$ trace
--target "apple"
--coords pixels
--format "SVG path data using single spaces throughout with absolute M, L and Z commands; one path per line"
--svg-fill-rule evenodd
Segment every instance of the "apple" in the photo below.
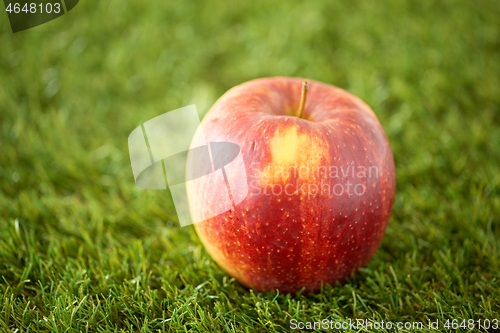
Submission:
M 244 183 L 248 186 L 248 194 L 240 200 L 233 200 L 232 209 L 194 225 L 199 238 L 218 265 L 245 286 L 260 291 L 278 290 L 282 293 L 295 293 L 305 287 L 305 292 L 318 290 L 322 285 L 342 282 L 371 259 L 382 238 L 391 214 L 395 193 L 395 166 L 389 142 L 374 112 L 359 98 L 337 87 L 311 80 L 283 77 L 272 77 L 253 80 L 234 87 L 225 93 L 212 107 L 201 122 L 201 129 L 193 137 L 192 147 L 200 146 L 204 142 L 230 142 L 240 146 L 246 173 L 246 178 L 233 170 L 226 169 L 226 176 L 229 181 Z M 227 185 L 210 182 L 199 182 L 186 185 L 191 214 L 195 215 L 207 209 L 199 204 L 216 205 L 218 194 L 227 193 Z M 195 158 L 188 162 L 195 166 L 200 162 Z

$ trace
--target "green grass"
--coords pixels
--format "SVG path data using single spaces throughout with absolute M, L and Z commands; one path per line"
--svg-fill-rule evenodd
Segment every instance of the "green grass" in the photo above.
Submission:
M 74 10 L 53 22 L 12 35 L 5 11 L 0 13 L 0 332 L 132 331 L 233 332 L 288 332 L 292 317 L 303 321 L 360 319 L 431 322 L 440 319 L 440 332 L 446 319 L 500 319 L 500 2 L 486 0 L 470 1 L 279 1 L 170 1 L 81 1 Z M 180 228 L 168 191 L 142 190 L 134 184 L 127 148 L 127 135 L 141 123 L 164 112 L 195 103 L 201 116 L 228 88 L 253 78 L 276 75 L 307 77 L 339 86 L 364 99 L 374 109 L 391 143 L 397 168 L 397 192 L 393 213 L 387 232 L 372 261 L 345 285 L 326 286 L 317 294 L 293 296 L 249 291 L 225 274 L 210 258 L 191 227 Z

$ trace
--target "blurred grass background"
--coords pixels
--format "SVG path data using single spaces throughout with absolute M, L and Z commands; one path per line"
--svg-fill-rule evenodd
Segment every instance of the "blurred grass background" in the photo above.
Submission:
M 326 318 L 337 321 L 353 318 L 402 321 L 441 321 L 441 330 L 446 319 L 500 319 L 500 121 L 500 1 L 398 1 L 394 0 L 368 1 L 156 1 L 106 0 L 97 2 L 83 1 L 65 16 L 30 30 L 12 34 L 5 11 L 0 13 L 0 331 L 15 332 L 117 331 L 270 332 L 288 331 L 291 318 L 310 321 Z M 195 102 L 201 117 L 228 88 L 251 79 L 274 75 L 306 77 L 339 86 L 362 98 L 373 108 L 385 130 L 394 152 L 397 171 L 397 194 L 392 218 L 381 246 L 370 264 L 345 285 L 328 286 L 315 295 L 292 297 L 275 293 L 256 293 L 243 288 L 214 264 L 199 242 L 192 226 L 180 229 L 167 191 L 142 190 L 134 184 L 127 148 L 127 135 L 139 124 L 160 114 Z

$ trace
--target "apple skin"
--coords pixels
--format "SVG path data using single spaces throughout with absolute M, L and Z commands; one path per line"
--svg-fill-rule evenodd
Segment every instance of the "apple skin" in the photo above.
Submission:
M 230 89 L 214 104 L 200 124 L 207 141 L 231 142 L 240 145 L 248 179 L 226 169 L 227 178 L 248 183 L 249 193 L 243 201 L 225 213 L 195 224 L 197 234 L 211 256 L 223 269 L 245 286 L 260 291 L 278 290 L 282 293 L 295 293 L 304 288 L 306 292 L 319 290 L 323 284 L 335 285 L 336 281 L 342 282 L 371 259 L 382 238 L 390 218 L 395 196 L 395 166 L 389 142 L 379 122 L 370 107 L 353 95 L 339 88 L 308 79 L 309 87 L 302 119 L 295 116 L 299 106 L 303 79 L 282 77 L 255 79 Z M 186 186 L 192 215 L 202 210 L 192 203 L 204 198 L 210 185 L 212 193 L 224 193 L 228 187 L 209 183 Z M 352 187 L 344 186 L 342 195 L 338 185 L 335 192 L 324 185 L 346 184 L 350 180 Z M 199 130 L 193 139 L 192 146 L 201 144 L 202 136 Z M 360 166 L 374 170 L 372 175 L 358 173 Z M 339 178 L 330 172 L 329 166 L 337 166 Z M 323 191 L 314 192 L 314 185 L 323 186 Z M 348 166 L 356 166 L 354 175 Z M 359 184 L 357 190 L 354 194 L 354 184 Z M 209 204 L 217 204 L 212 198 Z

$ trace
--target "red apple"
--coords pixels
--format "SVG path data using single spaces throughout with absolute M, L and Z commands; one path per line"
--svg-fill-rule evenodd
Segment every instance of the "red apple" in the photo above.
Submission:
M 233 200 L 233 209 L 194 225 L 199 237 L 214 260 L 226 271 L 244 285 L 259 291 L 278 290 L 282 293 L 295 293 L 305 287 L 306 292 L 318 290 L 322 284 L 341 282 L 370 260 L 382 238 L 390 217 L 395 195 L 395 169 L 392 152 L 387 138 L 377 118 L 368 105 L 348 92 L 334 86 L 310 80 L 308 90 L 303 87 L 304 79 L 281 77 L 252 80 L 230 89 L 212 106 L 200 125 L 207 142 L 231 142 L 240 146 L 247 177 L 226 168 L 227 180 L 235 182 L 245 182 L 248 186 L 248 194 L 244 200 Z M 208 209 L 199 204 L 216 205 L 218 194 L 227 193 L 227 185 L 209 182 L 187 185 L 191 214 L 196 215 Z M 193 140 L 192 146 L 200 146 L 205 139 L 199 130 Z M 197 161 L 192 159 L 191 164 L 196 165 Z

